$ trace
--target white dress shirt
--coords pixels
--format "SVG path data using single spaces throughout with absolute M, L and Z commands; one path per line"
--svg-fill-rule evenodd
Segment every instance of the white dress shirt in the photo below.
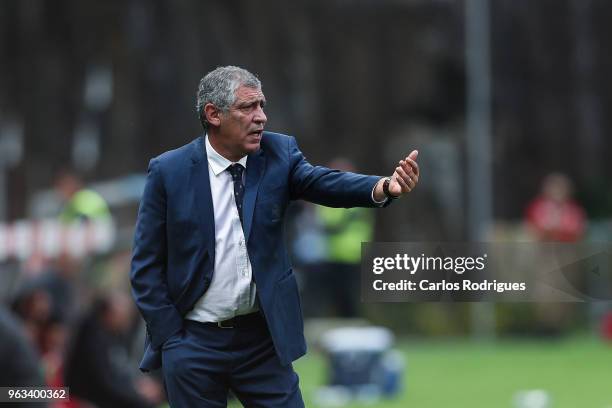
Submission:
M 215 151 L 206 135 L 205 142 L 211 191 L 214 211 L 215 233 L 215 262 L 212 280 L 208 289 L 186 316 L 187 319 L 203 322 L 217 322 L 229 319 L 235 316 L 251 313 L 258 310 L 256 302 L 256 286 L 252 279 L 252 269 L 246 246 L 246 241 L 236 205 L 232 178 L 228 168 L 233 163 Z M 246 170 L 247 156 L 243 156 L 237 163 L 241 164 Z M 246 171 L 243 171 L 243 183 L 244 183 Z

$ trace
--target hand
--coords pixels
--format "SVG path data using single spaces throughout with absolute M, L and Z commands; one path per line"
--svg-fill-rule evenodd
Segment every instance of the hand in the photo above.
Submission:
M 164 397 L 162 386 L 157 381 L 150 377 L 146 376 L 143 376 L 136 379 L 135 384 L 136 389 L 139 394 L 142 397 L 152 404 L 158 405 L 163 401 Z
M 416 161 L 418 154 L 418 150 L 414 150 L 404 159 L 399 161 L 399 165 L 395 170 L 391 177 L 391 181 L 389 185 L 389 193 L 398 197 L 413 190 L 418 182 L 419 178 L 419 167 Z

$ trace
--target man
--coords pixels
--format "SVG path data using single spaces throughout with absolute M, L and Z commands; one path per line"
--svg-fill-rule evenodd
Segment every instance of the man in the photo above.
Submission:
M 184 146 L 151 160 L 136 226 L 131 275 L 134 298 L 147 324 L 147 339 L 141 369 L 147 370 L 162 367 L 170 404 L 174 407 L 225 407 L 228 388 L 248 407 L 303 407 L 298 378 L 290 363 L 306 353 L 298 288 L 288 258 L 283 236 L 283 217 L 289 200 L 303 199 L 331 207 L 382 206 L 414 188 L 419 174 L 415 151 L 400 162 L 392 177 L 384 178 L 348 173 L 310 165 L 299 150 L 293 137 L 263 131 L 267 119 L 263 109 L 265 101 L 260 82 L 254 75 L 238 67 L 227 66 L 215 69 L 202 78 L 197 95 L 197 110 L 205 131 L 203 136 Z

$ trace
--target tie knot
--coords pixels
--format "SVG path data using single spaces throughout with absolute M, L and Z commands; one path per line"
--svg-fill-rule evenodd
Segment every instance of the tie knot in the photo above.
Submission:
M 235 163 L 227 167 L 231 175 L 233 180 L 239 180 L 241 181 L 244 169 L 242 165 L 238 163 Z

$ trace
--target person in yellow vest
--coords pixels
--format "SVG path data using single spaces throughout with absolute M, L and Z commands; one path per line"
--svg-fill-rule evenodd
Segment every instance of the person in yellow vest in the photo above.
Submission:
M 45 266 L 36 283 L 42 287 L 50 295 L 53 319 L 58 322 L 69 323 L 75 318 L 80 306 L 80 299 L 79 295 L 83 281 L 87 258 L 73 255 L 68 246 L 73 244 L 67 240 L 62 239 L 62 246 L 59 252 L 55 257 L 45 260 Z M 67 227 L 74 223 L 83 223 L 102 220 L 112 222 L 111 214 L 106 202 L 99 193 L 83 187 L 81 180 L 73 171 L 64 170 L 57 174 L 54 185 L 55 190 L 63 204 L 57 216 L 58 220 Z
M 91 189 L 84 188 L 81 181 L 73 172 L 65 171 L 58 176 L 56 184 L 56 189 L 59 193 L 64 204 L 59 216 L 60 221 L 67 223 L 73 222 L 79 220 L 110 220 L 111 216 L 107 203 L 101 195 L 95 191 Z
M 316 210 L 320 222 L 323 227 L 326 239 L 326 254 L 324 267 L 325 283 L 329 291 L 329 299 L 332 305 L 331 313 L 341 317 L 355 317 L 358 313 L 359 291 L 359 270 L 361 258 L 361 243 L 371 241 L 373 237 L 374 225 L 374 213 L 364 208 L 336 208 L 317 206 Z M 337 158 L 330 163 L 328 167 L 340 170 L 354 172 L 356 167 L 348 160 L 343 158 Z

